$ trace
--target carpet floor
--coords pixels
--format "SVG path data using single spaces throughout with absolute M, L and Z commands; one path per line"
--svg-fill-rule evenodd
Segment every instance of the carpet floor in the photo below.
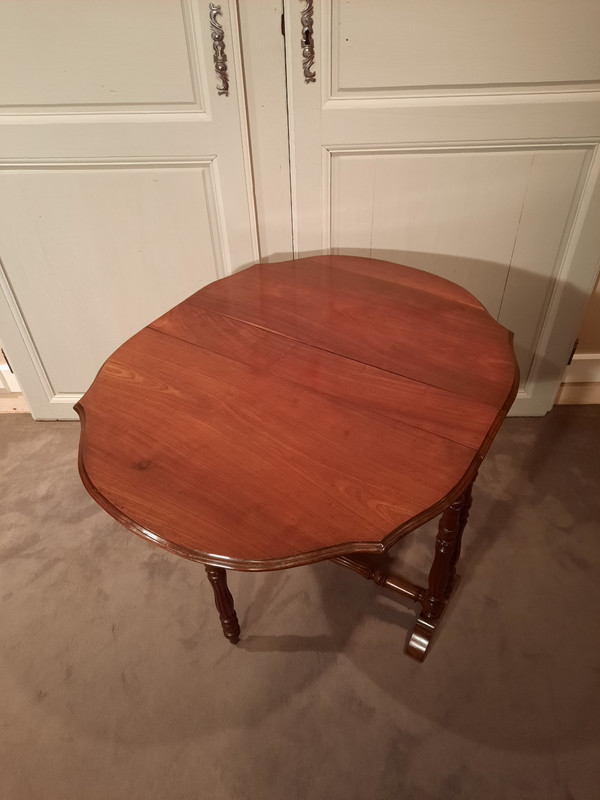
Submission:
M 224 640 L 203 568 L 142 541 L 119 526 L 87 496 L 77 474 L 78 423 L 36 423 L 27 415 L 0 416 L 0 468 L 3 511 L 0 535 L 0 796 L 5 800 L 288 800 L 453 799 L 598 800 L 600 791 L 600 406 L 558 406 L 544 419 L 507 419 L 480 471 L 459 569 L 463 578 L 427 659 L 421 666 L 402 654 L 416 608 L 331 562 L 281 572 L 231 575 L 230 582 L 242 628 L 242 639 L 236 647 Z M 406 563 L 406 575 L 423 580 L 435 530 L 432 523 L 397 545 L 395 558 Z

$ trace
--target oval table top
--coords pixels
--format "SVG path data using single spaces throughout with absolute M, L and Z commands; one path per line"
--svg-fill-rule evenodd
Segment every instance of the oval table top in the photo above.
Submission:
M 245 570 L 278 569 L 356 552 L 381 552 L 445 508 L 471 483 L 489 446 L 516 395 L 518 378 L 511 333 L 497 323 L 471 294 L 451 282 L 422 271 L 374 259 L 343 256 L 320 256 L 275 264 L 259 264 L 208 285 L 132 337 L 109 358 L 76 408 L 82 422 L 79 462 L 81 478 L 94 499 L 128 529 L 180 555 L 203 563 Z

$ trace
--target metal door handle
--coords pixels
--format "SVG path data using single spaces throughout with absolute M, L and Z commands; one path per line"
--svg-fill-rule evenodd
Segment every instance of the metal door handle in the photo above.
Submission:
M 217 90 L 219 95 L 229 96 L 229 81 L 228 74 L 227 57 L 225 53 L 224 32 L 223 28 L 220 23 L 216 20 L 217 15 L 222 15 L 221 6 L 209 3 L 209 12 L 211 31 L 211 35 L 213 42 L 213 55 L 215 71 L 218 78 L 221 82 L 221 85 L 217 84 Z
M 303 58 L 302 63 L 305 83 L 311 83 L 316 82 L 316 72 L 310 70 L 313 66 L 315 57 L 313 30 L 313 0 L 305 0 L 306 5 L 301 14 L 302 35 L 301 40 Z

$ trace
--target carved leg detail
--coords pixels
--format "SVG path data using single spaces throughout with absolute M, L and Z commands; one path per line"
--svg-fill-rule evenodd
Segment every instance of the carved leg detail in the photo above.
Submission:
M 456 567 L 460 556 L 461 550 L 462 536 L 467 523 L 472 502 L 472 495 L 473 483 L 471 483 L 463 496 L 463 502 L 460 513 L 459 528 L 455 547 L 450 566 L 450 573 L 446 590 L 447 599 L 455 586 L 456 578 Z
M 429 575 L 427 591 L 421 603 L 422 610 L 406 649 L 407 654 L 419 661 L 423 661 L 434 633 L 436 624 L 443 612 L 455 578 L 456 565 L 458 560 L 461 536 L 467 521 L 471 498 L 471 486 L 466 492 L 445 509 L 440 521 L 435 546 L 435 554 Z
M 446 508 L 441 518 L 436 539 L 434 560 L 430 570 L 427 591 L 422 603 L 423 615 L 427 620 L 437 620 L 441 615 L 445 602 L 445 594 L 454 560 L 460 528 L 460 520 L 463 503 L 463 495 L 459 499 Z
M 221 623 L 224 635 L 232 644 L 236 644 L 239 640 L 240 636 L 240 628 L 234 606 L 233 598 L 228 588 L 227 583 L 226 570 L 219 567 L 205 566 L 206 572 L 214 592 L 215 604 L 219 613 Z

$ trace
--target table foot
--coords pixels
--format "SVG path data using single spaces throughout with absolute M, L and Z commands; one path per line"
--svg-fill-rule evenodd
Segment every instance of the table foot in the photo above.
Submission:
M 428 651 L 435 632 L 445 612 L 451 596 L 457 588 L 460 582 L 460 576 L 455 574 L 453 577 L 453 583 L 451 589 L 446 596 L 442 612 L 439 617 L 435 619 L 427 619 L 422 612 L 415 623 L 415 627 L 406 646 L 405 651 L 407 655 L 420 662 L 424 661 Z
M 420 616 L 417 621 L 413 632 L 406 647 L 406 654 L 419 662 L 423 661 L 428 651 L 436 626 L 433 622 L 428 621 Z
M 226 569 L 206 565 L 205 569 L 209 580 L 213 589 L 215 600 L 215 604 L 219 613 L 222 629 L 225 636 L 232 644 L 236 644 L 239 640 L 240 636 L 240 628 L 236 612 L 235 611 L 233 598 L 227 585 Z

